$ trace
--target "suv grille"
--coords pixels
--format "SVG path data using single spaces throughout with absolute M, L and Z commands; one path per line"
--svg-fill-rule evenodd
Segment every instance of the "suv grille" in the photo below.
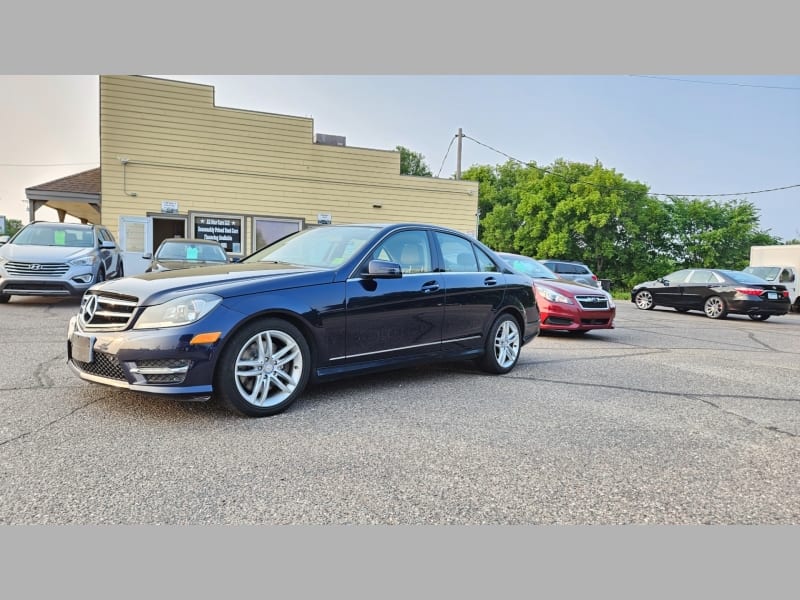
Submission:
M 65 274 L 69 269 L 69 265 L 62 263 L 40 263 L 18 262 L 10 262 L 6 264 L 5 268 L 9 275 L 16 276 L 53 277 L 59 277 Z
M 608 300 L 606 296 L 596 295 L 576 295 L 576 299 L 584 309 L 591 310 L 604 310 L 608 309 Z
M 124 330 L 129 324 L 137 306 L 137 298 L 128 296 L 105 294 L 96 294 L 86 293 L 82 299 L 79 314 L 80 325 L 87 330 L 94 330 L 115 331 Z

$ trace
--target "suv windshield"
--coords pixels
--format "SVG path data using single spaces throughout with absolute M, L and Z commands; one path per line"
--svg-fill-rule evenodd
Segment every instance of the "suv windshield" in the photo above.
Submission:
M 94 233 L 92 229 L 80 226 L 71 226 L 31 225 L 20 231 L 12 242 L 17 245 L 60 246 L 89 248 L 94 246 Z

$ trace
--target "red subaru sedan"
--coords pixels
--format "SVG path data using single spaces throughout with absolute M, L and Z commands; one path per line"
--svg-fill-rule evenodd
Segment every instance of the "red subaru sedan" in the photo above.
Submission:
M 540 315 L 540 330 L 545 331 L 566 331 L 579 335 L 595 329 L 613 329 L 616 310 L 614 301 L 609 293 L 596 287 L 591 287 L 560 279 L 556 274 L 539 262 L 527 256 L 499 252 L 498 255 L 502 258 L 516 271 L 533 278 Z

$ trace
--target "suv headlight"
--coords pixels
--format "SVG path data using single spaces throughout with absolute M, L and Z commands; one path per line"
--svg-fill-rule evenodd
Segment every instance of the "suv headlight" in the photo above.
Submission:
M 96 261 L 98 257 L 94 254 L 89 254 L 69 261 L 69 264 L 76 266 L 92 266 Z
M 205 316 L 222 301 L 221 297 L 211 294 L 196 294 L 178 298 L 159 305 L 147 307 L 140 316 L 133 328 L 142 329 L 180 326 L 195 322 Z
M 573 303 L 571 299 L 549 288 L 537 286 L 537 290 L 539 294 L 547 300 L 551 302 L 560 303 L 571 304 Z
M 8 261 L 8 259 L 4 257 L 0 256 L 0 266 L 4 266 Z

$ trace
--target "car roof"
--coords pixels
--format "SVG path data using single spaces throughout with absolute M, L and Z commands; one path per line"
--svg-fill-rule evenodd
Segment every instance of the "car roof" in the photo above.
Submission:
M 220 243 L 215 240 L 202 239 L 196 238 L 166 238 L 161 242 L 162 244 L 167 243 L 174 242 L 179 243 L 200 244 L 213 245 L 217 245 Z
M 89 229 L 97 226 L 93 224 L 73 223 L 54 222 L 44 221 L 34 221 L 27 224 L 26 227 L 33 225 L 56 228 L 57 227 L 68 227 L 85 228 Z

